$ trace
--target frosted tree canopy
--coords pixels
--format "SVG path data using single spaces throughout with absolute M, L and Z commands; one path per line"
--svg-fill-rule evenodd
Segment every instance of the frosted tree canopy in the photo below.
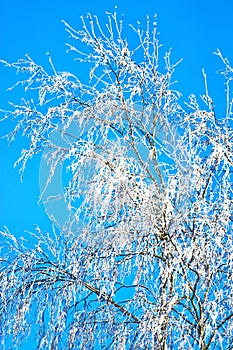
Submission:
M 186 103 L 181 101 L 181 92 L 176 91 L 173 73 L 178 63 L 173 64 L 169 52 L 162 57 L 158 39 L 156 18 L 130 27 L 125 26 L 116 13 L 108 14 L 105 23 L 100 23 L 97 17 L 90 15 L 81 18 L 82 29 L 75 29 L 63 22 L 70 38 L 68 49 L 77 59 L 77 74 L 58 71 L 49 55 L 50 68 L 49 72 L 28 56 L 14 63 L 2 62 L 16 71 L 22 79 L 11 89 L 23 88 L 23 99 L 17 103 L 12 103 L 10 111 L 2 111 L 3 119 L 12 118 L 16 126 L 6 137 L 13 143 L 16 133 L 28 138 L 28 148 L 23 150 L 17 163 L 22 177 L 29 160 L 41 153 L 41 194 L 39 202 L 44 204 L 52 223 L 51 232 L 42 232 L 38 225 L 35 232 L 23 234 L 23 240 L 6 230 L 1 232 L 0 309 L 0 338 L 4 349 L 20 349 L 27 337 L 35 339 L 35 349 L 223 349 L 231 349 L 233 338 L 233 270 L 232 217 L 233 197 L 232 193 L 233 149 L 231 81 L 233 70 L 229 62 L 217 51 L 223 70 L 219 72 L 226 78 L 226 109 L 221 116 L 216 115 L 214 103 L 209 95 L 206 75 L 203 70 L 204 95 L 199 98 L 192 94 Z M 80 82 L 78 74 L 83 65 L 89 66 L 89 82 Z M 33 236 L 33 245 L 28 241 Z

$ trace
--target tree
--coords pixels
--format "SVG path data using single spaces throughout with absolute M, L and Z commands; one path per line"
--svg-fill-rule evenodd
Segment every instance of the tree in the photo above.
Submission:
M 171 64 L 169 51 L 165 56 L 164 66 L 159 54 L 156 23 L 147 19 L 146 28 L 130 26 L 136 43 L 133 48 L 124 35 L 122 21 L 114 14 L 107 14 L 107 27 L 101 26 L 97 18 L 90 15 L 82 19 L 83 28 L 77 31 L 65 23 L 66 29 L 78 46 L 69 45 L 69 51 L 75 52 L 79 61 L 90 66 L 90 84 L 84 84 L 72 73 L 58 72 L 49 58 L 53 72 L 50 74 L 28 56 L 14 63 L 3 63 L 28 76 L 20 83 L 25 89 L 25 97 L 19 105 L 14 104 L 4 117 L 17 120 L 16 128 L 7 136 L 11 142 L 18 132 L 30 139 L 29 149 L 23 150 L 19 162 L 22 175 L 29 159 L 42 151 L 49 167 L 49 174 L 40 200 L 55 200 L 44 194 L 59 164 L 65 164 L 68 178 L 63 195 L 70 213 L 63 227 L 57 228 L 55 218 L 52 233 L 43 233 L 38 226 L 33 234 L 33 247 L 26 238 L 19 240 L 6 229 L 2 232 L 1 265 L 1 346 L 19 348 L 22 341 L 36 330 L 37 349 L 232 349 L 233 333 L 233 280 L 232 209 L 233 205 L 232 184 L 233 157 L 232 106 L 230 87 L 233 70 L 227 60 L 217 51 L 225 67 L 220 73 L 226 78 L 227 112 L 222 120 L 216 115 L 213 101 L 209 95 L 205 73 L 203 72 L 206 91 L 199 102 L 193 94 L 185 105 L 180 102 L 181 94 L 173 89 L 172 75 L 177 64 Z M 59 132 L 65 145 L 57 145 L 50 136 L 55 132 Z

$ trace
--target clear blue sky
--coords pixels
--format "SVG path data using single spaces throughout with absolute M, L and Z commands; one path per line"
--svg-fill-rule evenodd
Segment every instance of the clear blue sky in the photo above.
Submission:
M 65 43 L 69 40 L 61 22 L 62 18 L 75 27 L 80 27 L 80 15 L 90 12 L 97 15 L 103 19 L 106 11 L 113 11 L 116 4 L 120 15 L 125 13 L 125 22 L 136 23 L 137 19 L 144 21 L 146 14 L 153 16 L 155 12 L 158 17 L 158 26 L 160 34 L 160 40 L 165 49 L 173 48 L 174 61 L 180 58 L 185 59 L 177 70 L 175 78 L 179 81 L 177 87 L 186 96 L 194 91 L 198 96 L 204 92 L 201 70 L 204 67 L 209 77 L 210 87 L 210 92 L 215 99 L 218 114 L 224 113 L 224 94 L 223 79 L 214 74 L 221 65 L 218 58 L 211 54 L 218 48 L 233 62 L 233 22 L 232 18 L 233 0 L 197 0 L 193 1 L 181 0 L 149 0 L 145 1 L 131 0 L 84 0 L 58 0 L 22 1 L 2 1 L 0 8 L 0 58 L 11 61 L 21 58 L 27 53 L 40 64 L 47 64 L 46 52 L 50 52 L 58 70 L 73 70 L 81 77 L 82 68 L 72 62 L 71 57 L 67 57 Z M 25 182 L 21 183 L 16 169 L 13 169 L 13 163 L 17 158 L 24 141 L 19 139 L 10 149 L 4 142 L 0 142 L 0 230 L 5 224 L 13 232 L 20 234 L 26 229 L 31 230 L 36 222 L 45 228 L 49 228 L 49 221 L 44 213 L 43 207 L 36 205 L 39 193 L 38 174 L 39 159 L 35 159 L 30 163 L 25 175 Z M 5 91 L 16 79 L 13 71 L 0 66 L 0 107 L 7 108 L 8 99 L 18 101 L 21 97 Z M 5 133 L 4 127 L 0 123 L 0 135 Z
M 99 0 L 42 0 L 38 1 L 26 0 L 6 0 L 1 2 L 0 9 L 0 58 L 11 61 L 21 58 L 27 53 L 40 64 L 47 64 L 46 52 L 50 52 L 58 70 L 75 70 L 81 79 L 82 69 L 67 56 L 65 45 L 68 39 L 61 22 L 62 18 L 75 27 L 80 27 L 80 15 L 90 12 L 104 19 L 105 11 L 113 11 L 116 4 L 120 15 L 125 13 L 125 22 L 136 23 L 136 19 L 143 20 L 147 14 L 153 16 L 155 12 L 158 17 L 158 26 L 160 34 L 160 40 L 165 49 L 173 48 L 174 61 L 183 58 L 184 60 L 177 70 L 175 77 L 179 81 L 177 87 L 186 96 L 193 92 L 200 96 L 204 91 L 201 70 L 204 67 L 209 77 L 210 87 L 210 92 L 215 99 L 218 114 L 224 113 L 224 94 L 223 79 L 214 73 L 222 66 L 218 59 L 211 54 L 218 48 L 233 62 L 233 0 L 197 0 L 193 1 L 181 0 Z M 38 175 L 39 159 L 33 160 L 26 171 L 24 183 L 21 183 L 16 169 L 13 169 L 13 164 L 17 159 L 24 141 L 19 139 L 10 149 L 5 142 L 0 141 L 0 230 L 5 224 L 14 234 L 22 235 L 24 230 L 33 230 L 33 224 L 38 224 L 45 229 L 50 229 L 50 224 L 42 206 L 36 206 L 39 194 L 39 186 Z M 7 108 L 9 99 L 17 102 L 21 97 L 5 91 L 7 87 L 12 85 L 16 80 L 14 72 L 0 65 L 0 108 Z M 4 127 L 0 123 L 0 136 L 5 133 Z

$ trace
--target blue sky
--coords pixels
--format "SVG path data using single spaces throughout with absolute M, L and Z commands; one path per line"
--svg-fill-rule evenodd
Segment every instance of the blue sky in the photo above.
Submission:
M 183 57 L 183 61 L 177 69 L 175 77 L 178 81 L 177 87 L 186 98 L 192 91 L 200 96 L 204 91 L 201 69 L 204 67 L 209 78 L 210 85 L 209 90 L 215 100 L 218 115 L 224 114 L 224 92 L 223 79 L 214 73 L 221 67 L 221 61 L 211 53 L 218 48 L 233 62 L 233 29 L 232 20 L 233 4 L 232 0 L 198 0 L 190 2 L 186 0 L 153 0 L 146 1 L 126 0 L 104 0 L 100 1 L 92 0 L 80 1 L 76 0 L 62 0 L 50 1 L 43 0 L 39 1 L 14 1 L 2 2 L 0 13 L 0 58 L 11 61 L 21 58 L 27 53 L 39 63 L 47 65 L 48 58 L 45 52 L 49 51 L 58 70 L 70 70 L 76 73 L 82 80 L 82 67 L 72 61 L 72 57 L 66 54 L 65 44 L 68 40 L 68 36 L 61 21 L 63 19 L 76 28 L 80 27 L 80 15 L 90 12 L 97 15 L 104 20 L 105 11 L 113 11 L 116 4 L 120 15 L 124 13 L 126 23 L 136 24 L 136 20 L 144 20 L 147 14 L 152 15 L 157 14 L 160 41 L 163 45 L 163 50 L 167 50 L 172 46 L 174 62 Z M 44 213 L 43 207 L 36 205 L 39 193 L 38 169 L 39 163 L 39 158 L 32 161 L 25 173 L 25 180 L 21 184 L 17 169 L 13 169 L 13 165 L 20 153 L 21 148 L 25 145 L 25 141 L 18 138 L 16 143 L 9 148 L 6 143 L 0 141 L 0 229 L 5 225 L 13 232 L 20 234 L 26 229 L 31 230 L 34 224 L 38 223 L 44 228 L 49 228 L 49 221 Z M 19 103 L 20 96 L 13 92 L 6 92 L 6 88 L 14 83 L 17 78 L 14 71 L 0 65 L 0 108 L 7 109 L 9 99 Z M 3 123 L 0 127 L 0 135 L 3 135 L 9 126 Z
M 209 78 L 209 90 L 215 101 L 217 113 L 221 116 L 224 112 L 224 80 L 214 73 L 222 67 L 218 58 L 212 54 L 218 47 L 233 63 L 233 0 L 197 0 L 193 1 L 181 0 L 150 0 L 146 1 L 130 0 L 104 0 L 100 1 L 94 0 L 47 0 L 34 1 L 30 0 L 12 1 L 2 1 L 0 8 L 0 58 L 9 61 L 13 61 L 23 57 L 27 53 L 39 63 L 47 65 L 48 58 L 45 52 L 49 51 L 58 70 L 70 70 L 78 74 L 80 79 L 85 78 L 82 68 L 69 57 L 66 53 L 65 43 L 69 41 L 61 20 L 67 21 L 72 27 L 81 28 L 80 15 L 90 12 L 97 15 L 104 20 L 105 11 L 113 11 L 116 4 L 120 15 L 125 13 L 125 22 L 135 24 L 137 19 L 143 21 L 148 13 L 151 17 L 156 13 L 158 17 L 158 26 L 160 34 L 160 40 L 163 45 L 163 50 L 167 50 L 172 46 L 174 62 L 183 57 L 183 61 L 177 69 L 175 77 L 178 81 L 177 87 L 186 97 L 193 92 L 200 96 L 204 91 L 203 81 L 201 71 L 204 67 Z M 22 147 L 27 143 L 19 138 L 9 149 L 6 142 L 0 141 L 0 231 L 5 224 L 15 235 L 22 235 L 24 230 L 33 230 L 33 225 L 38 224 L 44 229 L 50 229 L 50 222 L 44 212 L 43 206 L 36 206 L 39 194 L 39 158 L 32 160 L 25 173 L 24 182 L 21 184 L 17 169 L 12 168 L 19 155 Z M 19 102 L 20 96 L 13 92 L 7 92 L 6 88 L 14 83 L 17 79 L 15 72 L 0 65 L 0 108 L 7 109 L 9 100 Z M 0 124 L 0 135 L 4 134 L 9 128 L 9 124 Z

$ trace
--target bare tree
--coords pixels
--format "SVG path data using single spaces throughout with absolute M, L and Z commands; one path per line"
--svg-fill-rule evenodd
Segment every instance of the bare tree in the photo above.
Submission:
M 82 19 L 83 29 L 76 30 L 64 23 L 72 42 L 78 42 L 77 46 L 69 45 L 68 50 L 76 54 L 77 59 L 90 67 L 90 84 L 83 84 L 74 74 L 57 71 L 51 59 L 51 75 L 29 57 L 7 65 L 28 75 L 20 83 L 25 89 L 25 97 L 19 105 L 13 104 L 11 111 L 4 113 L 4 117 L 17 120 L 16 127 L 8 136 L 10 143 L 18 132 L 30 139 L 29 149 L 23 150 L 18 163 L 22 174 L 29 159 L 42 151 L 49 167 L 49 174 L 40 198 L 44 202 L 46 191 L 58 167 L 65 163 L 68 179 L 65 190 L 56 199 L 63 197 L 69 211 L 65 224 L 58 229 L 55 217 L 52 233 L 43 233 L 38 226 L 32 234 L 34 246 L 25 239 L 18 239 L 6 230 L 2 234 L 0 287 L 1 293 L 0 316 L 2 347 L 16 349 L 31 334 L 35 334 L 37 349 L 232 349 L 233 335 L 233 283 L 232 206 L 233 162 L 232 101 L 230 97 L 230 83 L 233 71 L 228 61 L 217 51 L 225 67 L 220 73 L 226 77 L 227 110 L 224 119 L 217 116 L 208 90 L 205 73 L 203 73 L 206 92 L 198 101 L 193 94 L 185 105 L 180 103 L 180 93 L 173 89 L 172 75 L 176 65 L 170 64 L 170 53 L 166 53 L 164 61 L 159 58 L 159 45 L 157 37 L 156 20 L 152 23 L 147 19 L 145 28 L 131 26 L 132 43 L 128 41 L 121 22 L 115 14 L 107 14 L 107 26 L 101 26 L 97 17 L 89 15 Z M 64 145 L 54 143 L 51 134 L 60 133 Z M 55 200 L 49 195 L 45 201 Z

